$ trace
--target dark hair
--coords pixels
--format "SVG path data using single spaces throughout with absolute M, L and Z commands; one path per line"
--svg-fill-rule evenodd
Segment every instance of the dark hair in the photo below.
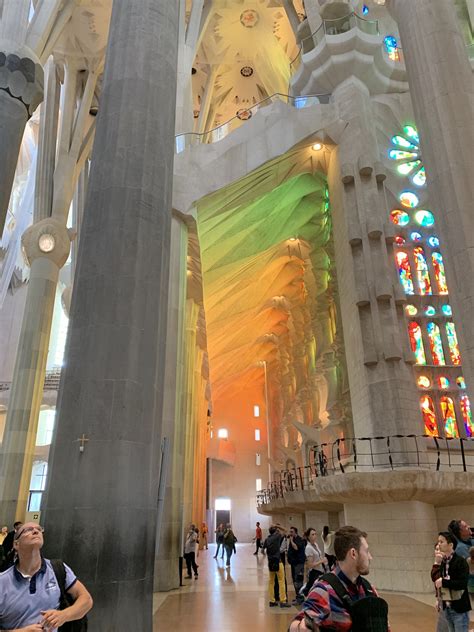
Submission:
M 19 526 L 23 524 L 24 523 L 20 521 L 16 521 L 18 522 L 15 522 L 13 526 L 14 526 L 15 529 Z
M 309 527 L 304 533 L 304 537 L 308 540 L 309 540 L 309 536 L 311 531 L 316 531 L 313 527 Z
M 260 522 L 256 522 L 256 526 L 260 526 Z
M 438 536 L 441 536 L 445 538 L 447 542 L 452 544 L 455 549 L 456 547 L 457 541 L 455 537 L 451 531 L 442 531 L 438 533 Z
M 298 528 L 294 526 L 292 526 L 289 528 L 294 530 L 297 535 L 298 533 Z
M 329 532 L 329 528 L 326 524 L 323 528 L 322 537 L 325 542 Z
M 361 538 L 367 538 L 367 533 L 358 529 L 358 528 L 351 526 L 344 526 L 337 530 L 335 534 L 334 545 L 335 556 L 338 561 L 344 561 L 349 551 L 353 548 L 359 551 L 361 544 Z
M 269 532 L 272 536 L 277 530 L 277 528 L 276 527 L 272 525 L 269 529 Z
M 458 540 L 460 540 L 460 525 L 461 521 L 459 520 L 453 520 L 449 523 L 448 527 L 448 531 Z M 454 544 L 456 545 L 456 541 Z M 443 534 L 445 533 L 444 531 Z

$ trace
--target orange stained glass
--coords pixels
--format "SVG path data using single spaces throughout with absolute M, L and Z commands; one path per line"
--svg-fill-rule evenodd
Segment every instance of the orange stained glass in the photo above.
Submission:
M 470 401 L 467 395 L 463 395 L 460 399 L 460 405 L 467 437 L 474 437 L 474 425 L 470 403 Z
M 438 436 L 438 429 L 433 401 L 431 397 L 425 395 L 420 398 L 420 402 L 425 429 L 425 433 L 431 436 Z
M 456 415 L 454 405 L 452 398 L 446 396 L 440 397 L 440 403 L 443 417 L 444 427 L 446 437 L 451 438 L 458 438 L 459 434 L 457 426 Z
M 439 294 L 444 295 L 448 295 L 448 289 L 446 279 L 444 264 L 442 255 L 438 252 L 432 252 L 432 261 L 436 279 L 438 287 Z
M 427 264 L 424 251 L 422 247 L 415 247 L 413 252 L 414 256 L 416 269 L 418 284 L 420 291 L 421 295 L 431 295 L 432 293 L 430 278 Z

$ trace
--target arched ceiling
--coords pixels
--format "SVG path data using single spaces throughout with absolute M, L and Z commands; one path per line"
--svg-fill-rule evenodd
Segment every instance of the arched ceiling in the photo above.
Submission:
M 330 262 L 324 247 L 329 238 L 330 226 L 327 204 L 325 178 L 320 174 L 303 173 L 295 176 L 272 189 L 268 178 L 264 186 L 265 175 L 260 171 L 199 202 L 197 218 L 201 255 L 204 303 L 206 318 L 211 387 L 214 399 L 244 390 L 248 384 L 263 380 L 262 369 L 257 364 L 264 360 L 276 373 L 280 372 L 278 344 L 295 324 L 289 322 L 291 308 L 303 305 L 309 306 L 317 296 L 326 290 Z

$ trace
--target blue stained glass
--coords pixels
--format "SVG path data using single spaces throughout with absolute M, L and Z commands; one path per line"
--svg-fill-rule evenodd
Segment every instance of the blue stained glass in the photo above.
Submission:
M 426 210 L 420 210 L 415 213 L 415 219 L 418 224 L 422 226 L 432 226 L 435 222 L 434 216 L 430 211 Z
M 425 309 L 425 315 L 427 316 L 431 316 L 435 315 L 436 311 L 434 307 L 430 305 L 427 305 Z
M 438 247 L 440 244 L 439 238 L 435 236 L 431 236 L 428 240 L 428 244 L 432 247 Z
M 447 316 L 451 316 L 452 314 L 452 309 L 450 305 L 448 304 L 446 304 L 441 307 L 443 314 Z
M 369 13 L 369 9 L 367 5 L 364 4 L 362 8 L 362 13 L 363 15 L 367 15 Z
M 414 241 L 416 242 L 421 241 L 422 237 L 422 235 L 418 232 L 415 231 L 410 234 L 410 238 Z

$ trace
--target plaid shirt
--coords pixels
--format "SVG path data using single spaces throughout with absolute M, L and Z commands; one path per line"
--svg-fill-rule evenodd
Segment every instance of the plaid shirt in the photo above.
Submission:
M 302 610 L 295 619 L 303 620 L 305 614 L 310 618 L 323 630 L 329 632 L 347 632 L 351 630 L 352 622 L 350 615 L 346 608 L 332 587 L 328 583 L 323 580 L 318 580 L 314 585 L 303 605 Z M 349 580 L 339 567 L 332 572 L 342 581 L 353 601 L 366 597 L 366 594 L 359 576 L 355 584 Z M 377 595 L 375 588 L 373 588 L 374 594 Z

